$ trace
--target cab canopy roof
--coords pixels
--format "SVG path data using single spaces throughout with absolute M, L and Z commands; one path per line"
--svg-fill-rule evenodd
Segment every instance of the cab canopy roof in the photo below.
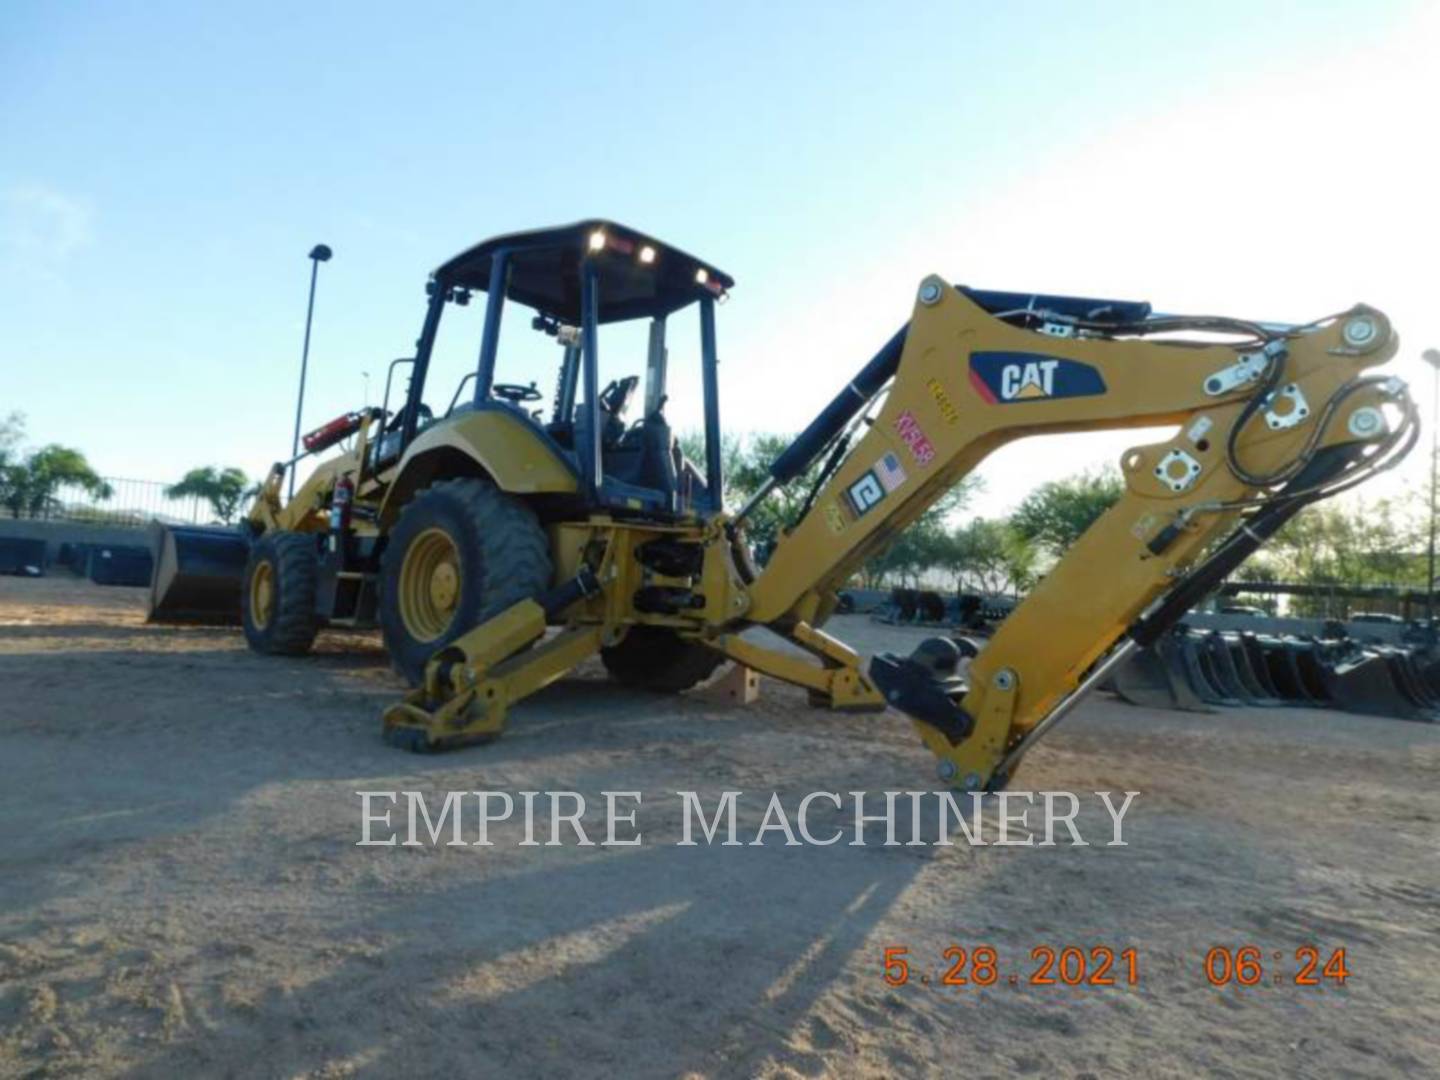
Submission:
M 581 272 L 587 262 L 595 266 L 599 279 L 599 319 L 601 323 L 667 315 L 707 295 L 719 296 L 735 284 L 730 276 L 684 252 L 617 223 L 594 218 L 566 226 L 510 234 L 487 240 L 457 255 L 437 269 L 434 276 L 441 286 L 488 290 L 493 262 L 500 253 L 509 253 L 507 297 L 571 325 L 581 321 Z

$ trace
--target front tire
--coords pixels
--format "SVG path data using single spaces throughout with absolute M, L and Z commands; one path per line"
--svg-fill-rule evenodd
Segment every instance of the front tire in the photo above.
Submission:
M 623 685 L 663 693 L 680 693 L 708 679 L 727 658 L 716 651 L 683 639 L 664 627 L 632 626 L 618 645 L 601 648 L 601 658 L 610 675 Z
M 483 479 L 461 479 L 436 483 L 404 507 L 381 556 L 379 622 L 393 667 L 413 685 L 421 684 L 429 658 L 448 643 L 522 600 L 538 597 L 549 585 L 552 567 L 546 534 L 531 509 Z
M 320 622 L 315 611 L 318 568 L 316 535 L 283 530 L 266 532 L 252 545 L 241 592 L 242 623 L 248 644 L 255 652 L 272 655 L 303 655 L 309 651 L 320 628 Z

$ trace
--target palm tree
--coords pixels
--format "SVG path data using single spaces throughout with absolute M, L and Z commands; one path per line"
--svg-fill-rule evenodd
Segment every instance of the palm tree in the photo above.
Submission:
M 226 525 L 232 522 L 242 501 L 257 490 L 242 470 L 232 467 L 221 469 L 214 466 L 205 466 L 192 469 L 177 483 L 166 488 L 165 495 L 170 498 L 196 497 L 208 502 L 216 517 Z

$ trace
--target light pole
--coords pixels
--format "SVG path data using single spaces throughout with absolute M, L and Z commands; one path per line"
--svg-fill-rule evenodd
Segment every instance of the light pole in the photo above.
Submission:
M 306 380 L 318 267 L 321 262 L 329 261 L 333 253 L 329 247 L 323 244 L 317 244 L 307 256 L 312 262 L 312 269 L 302 354 L 302 360 L 294 432 L 292 443 L 292 462 L 289 475 L 288 498 L 293 500 L 295 484 L 295 473 L 294 460 L 298 455 L 300 436 L 300 429 Z
M 1440 452 L 1440 350 L 1432 348 L 1424 351 L 1422 358 L 1436 370 L 1431 423 L 1432 429 L 1432 446 L 1430 466 L 1430 494 L 1428 542 L 1426 606 L 1427 628 L 1432 645 L 1436 639 L 1434 596 L 1436 568 L 1437 457 Z

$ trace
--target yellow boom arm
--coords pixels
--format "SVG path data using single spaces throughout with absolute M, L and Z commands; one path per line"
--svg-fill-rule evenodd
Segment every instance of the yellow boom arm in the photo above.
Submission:
M 818 622 L 834 590 L 999 446 L 1027 435 L 1173 424 L 1176 432 L 1166 441 L 1133 448 L 1122 456 L 1125 496 L 1087 531 L 1007 619 L 970 668 L 969 685 L 948 732 L 917 717 L 920 735 L 942 760 L 941 775 L 971 788 L 994 782 L 996 770 L 1042 719 L 1052 714 L 1144 612 L 1184 580 L 1219 541 L 1265 509 L 1297 510 L 1304 498 L 1267 500 L 1306 465 L 1349 444 L 1355 450 L 1393 444 L 1397 435 L 1381 406 L 1400 400 L 1408 426 L 1414 413 L 1398 380 L 1356 379 L 1362 369 L 1389 360 L 1398 344 L 1384 315 L 1363 306 L 1314 326 L 1267 332 L 1240 345 L 1151 339 L 1136 327 L 1113 335 L 1062 322 L 1044 328 L 1071 336 L 1054 336 L 998 318 L 934 276 L 923 281 L 892 383 L 867 431 L 817 493 L 810 512 L 783 537 L 751 589 L 748 620 L 782 626 Z M 1066 471 L 1062 456 L 1047 443 L 1057 474 Z

